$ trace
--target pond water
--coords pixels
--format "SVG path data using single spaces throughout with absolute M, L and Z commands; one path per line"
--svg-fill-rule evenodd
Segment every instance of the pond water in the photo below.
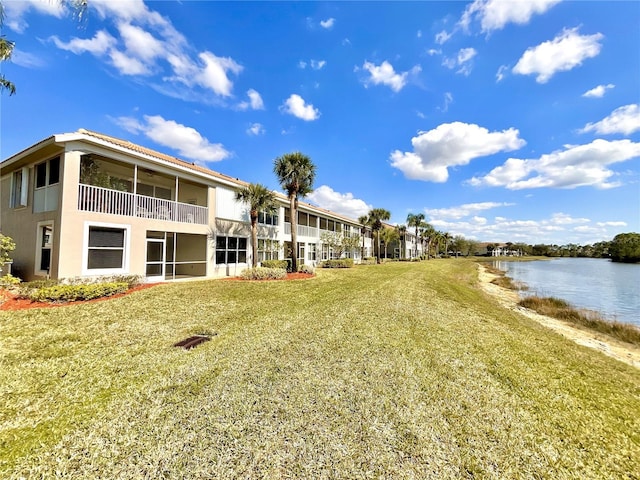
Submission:
M 632 264 L 616 263 L 606 259 L 574 258 L 561 258 L 551 260 L 522 262 L 494 261 L 493 266 L 506 272 L 509 277 L 528 286 L 529 290 L 520 292 L 521 296 L 532 295 L 561 298 L 576 307 L 597 311 L 604 317 L 613 320 L 640 325 L 640 264 Z

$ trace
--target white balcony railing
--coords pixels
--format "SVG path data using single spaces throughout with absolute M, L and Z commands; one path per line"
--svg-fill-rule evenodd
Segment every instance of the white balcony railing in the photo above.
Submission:
M 298 225 L 297 228 L 297 233 L 299 236 L 303 236 L 315 238 L 319 238 L 319 231 L 317 228 L 313 227 Z M 291 234 L 291 225 L 289 222 L 285 222 L 285 234 Z
M 141 195 L 82 184 L 79 184 L 78 209 L 84 211 L 129 216 L 134 216 L 152 219 L 188 223 L 193 223 L 205 225 L 208 223 L 208 208 L 206 207 L 188 204 Z

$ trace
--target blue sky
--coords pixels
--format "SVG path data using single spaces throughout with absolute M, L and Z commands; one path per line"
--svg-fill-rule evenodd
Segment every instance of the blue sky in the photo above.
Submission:
M 171 2 L 90 0 L 85 17 L 78 22 L 56 1 L 4 1 L 6 17 L 2 34 L 17 44 L 11 62 L 2 63 L 2 73 L 17 85 L 17 94 L 1 96 L 1 159 L 50 135 L 86 128 L 135 142 L 244 180 L 280 189 L 272 170 L 274 157 L 297 150 L 309 155 L 317 167 L 316 189 L 306 200 L 356 219 L 371 208 L 385 208 L 392 213 L 391 223 L 405 223 L 408 213 L 423 213 L 436 229 L 482 241 L 582 244 L 611 239 L 619 232 L 640 231 L 640 2 L 479 1 L 465 2 Z

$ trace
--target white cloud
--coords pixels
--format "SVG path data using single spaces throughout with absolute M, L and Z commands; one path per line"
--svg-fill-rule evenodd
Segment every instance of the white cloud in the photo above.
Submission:
M 589 223 L 591 221 L 586 218 L 574 218 L 570 215 L 561 212 L 559 213 L 554 213 L 548 222 L 555 225 L 569 225 Z
M 253 123 L 247 130 L 247 134 L 255 136 L 263 135 L 266 131 L 263 125 L 259 123 Z
M 242 67 L 229 57 L 219 57 L 210 52 L 206 51 L 199 54 L 199 58 L 205 66 L 196 74 L 195 79 L 196 83 L 215 92 L 219 95 L 224 96 L 230 96 L 233 85 L 228 76 L 229 72 L 237 74 L 242 70 Z
M 508 69 L 509 67 L 505 65 L 501 65 L 503 66 L 500 66 L 496 74 L 496 82 L 500 82 L 504 79 L 505 75 L 505 73 Z
M 444 44 L 445 43 L 450 39 L 453 34 L 446 32 L 444 30 L 435 35 L 435 42 L 440 45 Z
M 125 2 L 115 2 L 108 0 L 91 0 L 88 5 L 101 19 L 115 23 L 117 35 L 114 36 L 101 29 L 92 39 L 73 38 L 65 42 L 54 36 L 50 37 L 58 48 L 78 54 L 88 52 L 112 66 L 122 75 L 142 77 L 153 88 L 160 93 L 185 100 L 237 107 L 226 100 L 233 96 L 233 85 L 232 76 L 240 74 L 244 68 L 230 57 L 220 56 L 208 51 L 196 51 L 181 33 L 176 30 L 168 19 L 147 7 L 142 0 L 132 0 Z M 49 2 L 57 4 L 65 2 Z M 216 97 L 210 96 L 212 91 Z
M 601 49 L 600 41 L 604 36 L 600 33 L 589 35 L 580 35 L 577 28 L 566 29 L 552 40 L 544 42 L 537 46 L 527 49 L 515 66 L 512 71 L 516 74 L 526 75 L 537 74 L 536 81 L 540 83 L 546 83 L 555 73 L 570 70 L 577 66 L 581 65 L 584 60 L 598 55 Z
M 420 30 L 418 30 L 416 34 L 417 39 L 418 38 L 421 38 L 422 36 L 422 31 Z
M 558 244 L 575 243 L 584 245 L 604 240 L 610 240 L 620 227 L 626 227 L 625 222 L 611 221 L 606 221 L 594 223 L 590 218 L 576 217 L 567 213 L 553 213 L 549 217 L 536 219 L 512 219 L 500 216 L 490 219 L 480 216 L 462 217 L 451 219 L 445 216 L 438 216 L 436 209 L 428 220 L 435 228 L 448 232 L 453 235 L 461 235 L 468 239 L 491 242 L 522 242 L 528 244 L 544 243 L 549 244 Z M 445 212 L 458 209 L 457 207 L 439 209 Z
M 327 209 L 350 218 L 356 219 L 360 216 L 367 214 L 373 207 L 360 199 L 354 198 L 353 193 L 341 193 L 334 191 L 330 186 L 322 185 L 316 189 L 310 194 L 307 197 L 310 201 L 319 207 Z
M 320 25 L 324 28 L 326 29 L 330 29 L 334 26 L 335 22 L 335 18 L 330 18 L 322 21 L 320 21 Z
M 65 12 L 65 5 L 61 2 L 46 0 L 21 0 L 19 1 L 7 1 L 3 2 L 3 6 L 5 15 L 4 23 L 7 27 L 16 32 L 22 34 L 28 28 L 28 24 L 24 18 L 28 12 L 32 9 L 39 13 L 54 16 L 61 19 Z
M 311 104 L 306 104 L 305 100 L 300 96 L 296 94 L 292 94 L 279 109 L 284 112 L 306 121 L 312 121 L 318 119 L 320 116 L 320 111 Z
M 264 103 L 261 96 L 257 91 L 253 89 L 249 89 L 247 92 L 247 96 L 249 97 L 249 101 L 244 101 L 239 104 L 237 108 L 241 110 L 246 110 L 250 108 L 253 110 L 264 110 Z
M 436 55 L 440 55 L 442 54 L 442 50 L 440 49 L 430 49 L 427 51 L 428 55 L 432 56 Z
M 397 150 L 391 153 L 390 157 L 392 166 L 402 171 L 407 178 L 442 183 L 448 179 L 448 168 L 457 166 L 466 165 L 473 159 L 486 156 L 505 151 L 512 151 L 520 148 L 527 143 L 519 137 L 519 130 L 512 128 L 499 132 L 490 132 L 486 129 L 477 125 L 457 122 L 440 125 L 436 128 L 427 132 L 419 132 L 418 136 L 412 138 L 413 152 L 402 152 Z
M 461 27 L 467 30 L 471 22 L 474 18 L 480 21 L 482 32 L 487 33 L 495 30 L 499 30 L 509 23 L 513 23 L 521 25 L 528 23 L 532 16 L 544 13 L 561 0 L 539 0 L 517 1 L 491 0 L 475 0 L 473 3 L 467 6 L 459 22 Z
M 477 186 L 505 187 L 511 190 L 515 190 L 531 188 L 563 188 L 568 189 L 583 186 L 592 186 L 598 188 L 611 188 L 620 185 L 609 180 L 616 174 L 607 167 L 613 164 L 623 162 L 640 156 L 640 143 L 634 143 L 629 140 L 608 141 L 597 139 L 589 144 L 583 145 L 566 145 L 564 150 L 560 150 L 544 155 L 537 159 L 520 159 L 510 158 L 502 165 L 493 169 L 486 175 L 482 177 L 474 177 L 468 182 L 472 185 Z
M 477 54 L 477 51 L 473 48 L 464 48 L 459 51 L 458 56 L 458 64 L 462 64 L 469 61 L 470 60 Z
M 142 133 L 158 144 L 176 150 L 181 157 L 200 162 L 213 162 L 223 160 L 231 155 L 220 143 L 211 143 L 196 130 L 171 120 L 166 120 L 161 116 L 157 115 L 153 116 L 145 115 L 142 122 L 132 117 L 120 117 L 116 121 L 121 127 L 134 134 Z
M 450 69 L 453 69 L 457 67 L 460 67 L 456 73 L 461 73 L 468 76 L 471 72 L 473 66 L 470 62 L 477 53 L 477 51 L 473 48 L 464 48 L 458 51 L 457 57 L 445 58 L 443 60 L 443 65 Z
M 120 73 L 124 75 L 149 75 L 151 72 L 148 66 L 142 61 L 134 57 L 132 57 L 123 52 L 114 49 L 110 51 L 109 55 L 112 65 L 119 70 Z
M 327 62 L 324 60 L 313 60 L 313 58 L 310 62 L 311 68 L 315 70 L 319 70 L 323 68 L 326 64 Z
M 96 33 L 94 37 L 90 39 L 86 39 L 74 38 L 68 42 L 63 42 L 56 36 L 49 37 L 59 49 L 69 51 L 75 54 L 81 54 L 87 52 L 97 56 L 103 55 L 115 47 L 117 40 L 107 32 L 103 30 L 101 30 Z
M 453 207 L 437 209 L 425 209 L 425 213 L 432 217 L 439 218 L 445 218 L 458 219 L 476 214 L 483 211 L 503 207 L 516 205 L 512 203 L 498 202 L 481 202 L 477 203 L 465 204 Z
M 150 33 L 139 27 L 123 22 L 119 22 L 118 29 L 129 54 L 137 57 L 143 59 L 150 61 L 162 55 L 165 47 L 162 42 L 156 38 Z
M 398 92 L 406 85 L 409 74 L 416 74 L 421 71 L 421 67 L 418 65 L 414 66 L 409 72 L 396 73 L 393 67 L 389 62 L 385 60 L 378 66 L 370 62 L 365 61 L 362 68 L 370 73 L 370 77 L 364 81 L 366 87 L 370 84 L 379 85 L 385 85 L 390 87 L 393 91 Z
M 608 221 L 606 222 L 597 222 L 596 225 L 603 227 L 611 226 L 614 227 L 626 227 L 627 223 L 623 221 Z
M 606 90 L 612 89 L 616 86 L 612 84 L 607 84 L 609 85 L 599 85 L 589 90 L 582 95 L 583 97 L 592 98 L 599 98 L 603 97 L 606 92 Z
M 43 59 L 33 54 L 16 49 L 14 49 L 11 56 L 11 62 L 22 67 L 27 68 L 40 68 L 46 66 L 46 61 Z
M 600 134 L 610 134 L 619 133 L 629 135 L 640 130 L 640 104 L 631 104 L 620 107 L 613 111 L 610 115 L 598 122 L 593 123 L 589 123 L 579 132 L 584 133 L 594 131 Z
M 449 92 L 445 92 L 444 97 L 444 103 L 443 107 L 438 107 L 438 111 L 439 110 L 443 112 L 447 112 L 450 104 L 453 103 L 453 97 L 451 93 Z

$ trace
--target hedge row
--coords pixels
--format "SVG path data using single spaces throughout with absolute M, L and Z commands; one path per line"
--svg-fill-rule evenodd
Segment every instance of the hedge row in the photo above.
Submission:
M 284 268 L 278 268 L 256 267 L 257 268 L 245 269 L 241 274 L 241 278 L 245 280 L 273 280 L 282 279 L 286 278 L 287 272 Z
M 127 292 L 129 284 L 125 282 L 107 282 L 109 283 L 89 284 L 82 284 L 66 285 L 60 284 L 41 288 L 31 291 L 28 296 L 29 300 L 40 302 L 66 302 L 92 299 L 110 296 L 117 294 Z
M 287 270 L 289 262 L 286 260 L 265 260 L 261 262 L 261 266 L 265 268 L 272 268 L 283 269 Z
M 350 258 L 345 258 L 339 259 L 328 260 L 321 262 L 320 267 L 323 268 L 350 268 L 354 266 L 354 261 Z

